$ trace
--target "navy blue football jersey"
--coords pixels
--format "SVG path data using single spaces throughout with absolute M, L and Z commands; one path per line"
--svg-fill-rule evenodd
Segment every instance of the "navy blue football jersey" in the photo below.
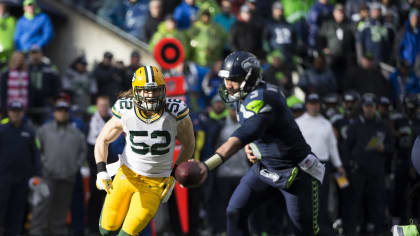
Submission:
M 253 151 L 261 157 L 261 163 L 268 168 L 279 169 L 289 168 L 294 166 L 305 158 L 311 151 L 310 147 L 305 141 L 296 123 L 290 110 L 287 106 L 285 98 L 276 86 L 262 82 L 255 90 L 251 92 L 241 101 L 235 103 L 238 119 L 241 125 L 232 135 L 240 139 L 242 144 L 247 144 L 252 143 Z

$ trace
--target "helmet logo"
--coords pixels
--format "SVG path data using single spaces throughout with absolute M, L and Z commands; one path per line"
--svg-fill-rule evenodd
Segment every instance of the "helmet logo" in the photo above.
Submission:
M 250 57 L 246 59 L 241 63 L 242 68 L 247 71 L 251 68 L 256 68 L 260 67 L 260 65 L 258 59 L 254 57 Z

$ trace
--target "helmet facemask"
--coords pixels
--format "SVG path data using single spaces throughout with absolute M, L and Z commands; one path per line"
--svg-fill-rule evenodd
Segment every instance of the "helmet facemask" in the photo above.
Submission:
M 222 69 L 219 71 L 218 76 L 224 80 L 224 82 L 219 90 L 220 95 L 225 102 L 230 103 L 237 101 L 244 98 L 249 93 L 255 89 L 261 81 L 260 68 L 260 63 L 256 57 L 251 53 L 243 51 L 236 51 L 228 55 L 224 60 L 222 65 Z M 227 87 L 227 81 L 232 81 L 239 84 L 237 91 L 234 91 L 233 95 L 231 90 L 229 94 Z
M 251 91 L 260 83 L 261 79 L 258 75 L 256 81 L 249 81 L 255 71 L 252 71 L 256 69 L 254 68 L 249 68 L 248 72 L 244 78 L 238 77 L 231 77 L 223 76 L 225 72 L 222 69 L 219 73 L 219 75 L 224 81 L 224 82 L 219 89 L 219 93 L 223 100 L 227 103 L 231 103 L 239 100 L 243 98 Z M 236 93 L 232 94 L 229 93 L 226 86 L 226 80 L 229 80 L 240 83 L 239 88 L 239 89 Z
M 138 86 L 134 87 L 133 92 L 133 93 L 137 107 L 141 110 L 147 112 L 158 112 L 164 107 L 165 101 L 165 96 L 166 90 L 164 85 L 159 86 L 154 83 L 152 85 Z M 147 93 L 151 93 L 156 95 L 150 97 L 145 95 Z

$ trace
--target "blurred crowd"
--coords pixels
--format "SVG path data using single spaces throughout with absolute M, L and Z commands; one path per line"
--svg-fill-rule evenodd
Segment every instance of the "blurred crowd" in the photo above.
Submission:
M 175 68 L 164 72 L 165 76 L 184 76 L 187 102 L 190 108 L 197 142 L 194 158 L 205 160 L 238 126 L 234 108 L 221 102 L 218 92 L 221 81 L 217 74 L 224 56 L 236 49 L 254 53 L 261 61 L 263 79 L 281 88 L 304 136 L 316 155 L 327 165 L 328 174 L 321 188 L 321 223 L 333 225 L 337 233 L 381 235 L 394 224 L 406 224 L 409 218 L 420 218 L 420 196 L 419 179 L 409 161 L 412 143 L 420 133 L 420 1 L 416 0 L 278 0 L 120 0 L 63 0 L 87 9 L 149 45 L 151 52 L 160 38 L 177 38 L 184 47 L 185 61 Z M 53 22 L 34 0 L 23 0 L 22 5 L 22 16 L 11 15 L 8 3 L 0 2 L 0 177 L 6 184 L 0 199 L 0 235 L 19 235 L 21 231 L 40 236 L 48 229 L 50 235 L 67 235 L 67 224 L 74 235 L 96 234 L 104 194 L 96 190 L 94 177 L 84 182 L 85 177 L 96 172 L 92 150 L 99 132 L 111 115 L 110 110 L 119 92 L 130 89 L 133 72 L 143 63 L 139 51 L 131 52 L 129 66 L 114 57 L 112 49 L 104 49 L 102 61 L 89 66 L 83 54 L 75 58 L 65 71 L 60 71 L 42 50 L 54 39 Z M 241 151 L 211 175 L 204 186 L 189 192 L 190 235 L 219 235 L 226 231 L 225 211 L 230 195 L 249 166 L 245 153 Z M 284 206 L 278 202 L 268 202 L 249 219 L 255 235 L 288 235 L 292 232 L 286 216 L 278 214 Z M 163 229 L 148 228 L 144 234 L 154 230 L 182 235 L 174 200 L 169 202 L 169 219 L 171 227 Z M 123 135 L 110 146 L 108 162 L 116 161 L 125 144 Z

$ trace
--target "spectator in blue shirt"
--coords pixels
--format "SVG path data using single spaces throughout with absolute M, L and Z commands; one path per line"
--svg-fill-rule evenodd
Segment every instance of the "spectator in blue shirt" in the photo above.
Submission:
M 205 96 L 202 88 L 202 84 L 205 76 L 209 71 L 209 68 L 201 66 L 193 62 L 185 62 L 183 72 L 185 76 L 186 85 L 187 89 L 186 97 L 187 103 L 189 107 L 191 112 L 200 112 L 206 110 Z
M 195 4 L 195 0 L 185 0 L 185 1 L 175 8 L 173 16 L 176 22 L 177 28 L 181 30 L 184 30 L 189 28 L 193 22 L 197 19 L 198 15 L 198 11 L 199 9 Z
M 25 52 L 30 50 L 34 46 L 42 48 L 50 41 L 53 36 L 53 27 L 49 17 L 46 13 L 41 12 L 35 0 L 23 0 L 24 11 L 24 15 L 18 20 L 15 31 L 14 39 L 16 50 Z
M 316 37 L 319 29 L 324 21 L 332 17 L 333 6 L 327 2 L 329 1 L 327 0 L 318 0 L 312 7 L 309 11 L 308 14 L 307 18 L 307 22 L 309 26 L 309 31 L 308 42 L 310 46 L 315 46 L 316 41 Z
M 232 14 L 231 9 L 231 7 L 232 3 L 228 0 L 222 0 L 221 5 L 221 12 L 214 15 L 216 16 L 213 17 L 213 21 L 218 24 L 223 28 L 226 33 L 229 33 L 231 27 L 236 20 L 236 17 Z
M 120 27 L 125 31 L 139 39 L 142 34 L 143 27 L 149 15 L 148 6 L 149 0 L 125 0 L 116 6 L 112 11 L 111 15 L 111 19 L 112 23 Z
M 415 73 L 410 66 L 410 62 L 406 60 L 403 60 L 395 72 L 391 74 L 389 79 L 392 86 L 392 97 L 395 104 L 400 104 L 403 98 L 408 94 L 416 94 L 420 93 L 420 82 Z
M 420 51 L 420 34 L 419 15 L 419 11 L 416 9 L 412 9 L 409 15 L 409 19 L 405 25 L 405 31 L 399 47 L 399 51 L 400 59 L 410 61 L 410 65 L 414 65 L 417 55 Z

